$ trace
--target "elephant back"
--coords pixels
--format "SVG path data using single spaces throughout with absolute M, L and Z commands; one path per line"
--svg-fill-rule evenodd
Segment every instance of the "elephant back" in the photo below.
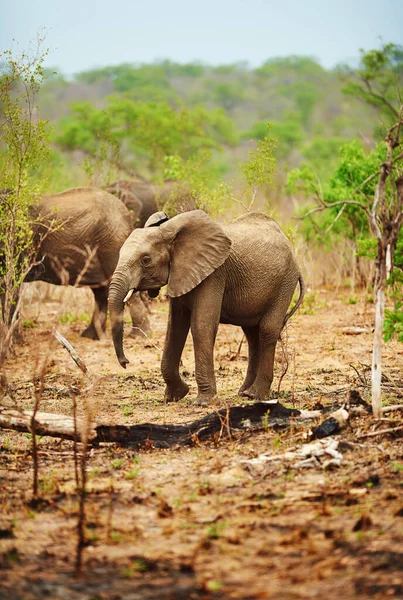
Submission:
M 226 225 L 225 228 L 228 227 L 230 231 L 238 232 L 245 235 L 250 235 L 252 239 L 256 239 L 258 229 L 264 237 L 269 236 L 275 238 L 277 237 L 283 240 L 284 239 L 288 241 L 288 239 L 279 225 L 272 217 L 264 213 L 256 211 L 251 211 L 238 217 Z

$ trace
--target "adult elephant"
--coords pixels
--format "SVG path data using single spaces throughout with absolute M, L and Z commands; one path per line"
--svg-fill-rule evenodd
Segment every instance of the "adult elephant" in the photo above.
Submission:
M 153 185 L 143 182 L 135 182 L 124 180 L 118 180 L 106 187 L 105 190 L 119 198 L 125 205 L 130 212 L 132 228 L 139 227 L 143 227 L 149 217 L 158 210 L 155 191 Z
M 118 262 L 119 250 L 132 230 L 128 210 L 119 199 L 103 190 L 89 187 L 71 189 L 54 195 L 44 195 L 31 207 L 30 211 L 34 226 L 34 243 L 37 250 L 36 265 L 32 267 L 24 281 L 40 280 L 57 285 L 71 285 L 88 286 L 92 289 L 95 300 L 95 306 L 90 325 L 83 331 L 82 335 L 91 339 L 99 339 L 105 330 L 106 324 L 108 287 L 112 275 Z M 135 301 L 130 308 L 134 332 L 140 328 L 145 331 L 149 330 L 148 311 L 138 293 Z
M 123 350 L 123 308 L 133 291 L 148 290 L 151 295 L 156 295 L 161 287 L 168 284 L 167 291 L 170 303 L 168 325 L 161 367 L 166 386 L 166 401 L 178 400 L 188 394 L 189 388 L 179 375 L 179 365 L 184 345 L 190 328 L 192 333 L 195 357 L 195 373 L 198 389 L 196 403 L 204 405 L 212 401 L 216 395 L 213 355 L 214 344 L 219 322 L 241 326 L 248 341 L 249 359 L 246 377 L 239 391 L 241 395 L 263 400 L 268 398 L 273 378 L 273 368 L 276 344 L 285 323 L 301 303 L 304 293 L 304 283 L 289 242 L 277 223 L 267 215 L 257 212 L 250 212 L 225 225 L 217 224 L 201 210 L 194 210 L 169 219 L 158 226 L 134 231 L 121 248 L 119 261 L 110 283 L 109 301 L 114 347 L 121 366 L 125 368 L 128 361 Z M 299 280 L 300 294 L 295 306 L 287 313 L 295 289 Z
M 152 214 L 160 209 L 173 216 L 181 212 L 188 211 L 196 208 L 196 200 L 189 184 L 181 181 L 166 180 L 161 184 L 154 184 L 150 182 L 138 180 L 119 180 L 105 187 L 108 192 L 117 196 L 122 200 L 131 213 L 133 229 L 136 226 L 143 227 L 148 218 Z

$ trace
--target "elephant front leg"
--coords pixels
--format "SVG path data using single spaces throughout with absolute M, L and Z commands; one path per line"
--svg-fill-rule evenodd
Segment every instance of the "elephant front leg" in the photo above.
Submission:
M 183 350 L 190 327 L 190 311 L 185 307 L 177 299 L 171 299 L 169 307 L 168 325 L 161 365 L 161 369 L 164 380 L 166 384 L 165 397 L 165 401 L 176 401 L 184 397 L 189 392 L 189 387 L 181 377 L 179 371 L 180 362 Z
M 108 296 L 108 288 L 103 286 L 96 288 L 92 288 L 95 300 L 95 305 L 91 322 L 89 326 L 82 332 L 81 336 L 94 340 L 98 340 L 102 338 L 106 328 L 106 320 Z

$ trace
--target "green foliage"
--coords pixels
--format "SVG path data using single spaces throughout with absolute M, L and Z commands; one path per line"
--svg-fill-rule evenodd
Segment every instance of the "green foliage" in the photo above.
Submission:
M 240 164 L 240 170 L 250 188 L 254 188 L 270 184 L 276 168 L 276 160 L 274 156 L 274 151 L 276 147 L 277 139 L 267 136 L 262 140 L 258 141 L 256 149 L 249 152 L 249 160 Z M 270 126 L 267 127 L 270 131 Z
M 342 68 L 342 74 L 346 83 L 343 91 L 347 94 L 355 97 L 375 107 L 386 121 L 386 128 L 397 119 L 400 101 L 398 90 L 403 85 L 403 54 L 402 47 L 389 43 L 384 45 L 379 49 L 367 51 L 361 50 L 361 59 L 359 68 L 354 71 L 347 67 Z
M 265 121 L 259 121 L 255 122 L 250 130 L 242 136 L 246 138 L 252 138 L 258 140 L 264 140 L 267 135 L 269 126 L 270 133 L 277 139 L 277 145 L 275 151 L 275 155 L 280 159 L 284 158 L 289 155 L 291 151 L 299 147 L 304 139 L 304 132 L 300 121 L 295 117 L 290 117 L 282 121 L 272 121 L 268 123 Z
M 78 314 L 69 312 L 70 313 L 63 313 L 60 318 L 60 322 L 64 324 L 69 323 L 69 324 L 81 322 L 82 323 L 89 323 L 90 321 L 90 316 L 86 313 L 82 313 Z
M 303 126 L 307 128 L 309 126 L 314 108 L 317 102 L 322 97 L 322 90 L 316 85 L 308 81 L 299 79 L 291 84 L 286 84 L 279 87 L 279 92 L 289 98 L 293 98 L 298 116 Z
M 263 65 L 255 70 L 256 74 L 261 77 L 276 77 L 280 76 L 284 78 L 286 75 L 294 73 L 299 78 L 314 79 L 322 76 L 325 72 L 318 62 L 309 57 L 291 55 L 287 57 L 277 57 L 270 59 L 263 63 Z
M 198 154 L 187 160 L 177 155 L 165 156 L 165 162 L 164 179 L 172 179 L 178 182 L 185 182 L 189 197 L 194 199 L 196 206 L 215 216 L 227 209 L 235 200 L 232 183 L 223 181 L 214 184 L 214 180 L 211 176 L 211 153 L 206 152 Z M 276 140 L 267 136 L 262 140 L 257 142 L 256 149 L 249 152 L 249 160 L 240 163 L 240 171 L 246 180 L 241 203 L 250 210 L 258 187 L 270 185 L 277 164 L 274 155 Z M 170 203 L 163 206 L 168 215 L 172 214 Z M 175 187 L 171 195 L 174 201 L 176 195 Z M 178 192 L 182 189 L 178 183 Z
M 176 186 L 179 192 L 182 188 L 181 181 L 185 184 L 189 197 L 194 199 L 196 207 L 205 210 L 214 217 L 226 210 L 233 199 L 233 193 L 231 184 L 223 182 L 216 184 L 216 178 L 211 163 L 211 154 L 208 150 L 195 155 L 187 160 L 177 155 L 170 155 L 165 157 L 164 162 L 165 166 L 164 173 L 164 179 L 170 179 L 178 182 L 171 193 L 172 201 L 164 205 L 164 211 L 169 215 L 176 213 Z
M 395 305 L 393 310 L 385 309 L 384 336 L 385 341 L 388 341 L 395 335 L 398 341 L 403 342 L 403 302 L 399 301 Z
M 136 102 L 130 99 L 114 96 L 109 99 L 108 107 L 104 110 L 96 109 L 87 102 L 74 105 L 72 109 L 72 115 L 61 120 L 56 142 L 66 150 L 82 150 L 90 156 L 114 163 L 118 162 L 123 146 L 125 146 L 128 165 L 138 167 L 139 163 L 144 165 L 154 173 L 162 173 L 165 156 L 176 155 L 186 159 L 196 152 L 206 149 L 218 149 L 223 143 L 236 144 L 236 138 L 232 123 L 221 109 L 208 110 L 201 106 L 190 109 L 183 106 L 176 110 L 165 102 Z
M 232 82 L 210 80 L 206 85 L 207 88 L 211 90 L 211 99 L 226 110 L 231 110 L 241 101 L 242 101 L 245 95 L 245 91 L 240 81 L 230 81 Z
M 306 159 L 306 163 L 315 173 L 320 179 L 329 177 L 336 167 L 340 147 L 348 142 L 344 137 L 331 137 L 315 136 L 301 151 L 302 156 Z
M 0 102 L 2 113 L 2 122 L 0 132 L 0 145 L 2 156 L 0 171 L 1 186 L 7 190 L 0 195 L 0 292 L 4 294 L 4 301 L 0 317 L 0 329 L 3 336 L 16 317 L 15 308 L 19 297 L 21 284 L 34 258 L 32 239 L 32 226 L 29 208 L 35 201 L 44 184 L 43 172 L 50 157 L 50 151 L 48 143 L 48 123 L 38 117 L 38 108 L 35 103 L 37 94 L 44 79 L 43 63 L 48 51 L 42 49 L 43 40 L 38 38 L 38 47 L 33 58 L 24 52 L 16 58 L 8 49 L 1 55 L 4 65 L 0 80 Z M 0 339 L 0 355 L 4 356 L 5 349 Z
M 107 67 L 83 72 L 77 75 L 77 80 L 92 84 L 107 79 L 111 81 L 116 92 L 125 93 L 134 100 L 143 101 L 147 101 L 150 97 L 157 101 L 164 101 L 168 100 L 175 95 L 169 81 L 163 65 L 156 64 L 150 65 L 132 65 L 124 63 L 120 65 Z
M 322 185 L 313 167 L 306 165 L 289 173 L 287 180 L 287 187 L 289 192 L 302 191 L 306 198 L 324 201 L 329 204 L 340 203 L 344 201 L 354 201 L 370 208 L 373 201 L 377 178 L 368 179 L 378 172 L 379 166 L 385 158 L 385 144 L 381 141 L 372 151 L 367 152 L 362 143 L 357 140 L 352 140 L 340 147 L 336 167 L 332 175 Z M 372 250 L 368 241 L 370 232 L 367 216 L 360 206 L 352 204 L 339 204 L 329 208 L 325 211 L 315 213 L 302 222 L 301 230 L 307 240 L 315 239 L 330 245 L 335 235 L 345 236 L 358 243 L 362 256 L 365 249 Z M 301 209 L 300 216 L 304 217 L 312 208 L 312 204 Z

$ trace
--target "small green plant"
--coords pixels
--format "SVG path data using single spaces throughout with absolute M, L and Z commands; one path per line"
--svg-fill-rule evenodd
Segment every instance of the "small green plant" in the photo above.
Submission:
M 139 573 L 141 573 L 147 571 L 148 567 L 144 560 L 140 558 L 135 558 L 137 559 L 134 559 L 130 567 L 128 567 L 122 570 L 122 575 L 129 578 L 133 577 Z
M 212 492 L 212 487 L 211 482 L 207 479 L 202 479 L 199 483 L 199 493 L 200 495 L 204 495 L 208 494 Z
M 70 324 L 80 322 L 85 323 L 89 323 L 90 321 L 90 317 L 87 313 L 83 313 L 79 314 L 68 312 L 70 313 L 63 313 L 60 318 L 60 322 L 63 324 Z
M 205 586 L 207 590 L 211 591 L 212 592 L 216 592 L 220 590 L 223 586 L 223 584 L 219 582 L 214 580 L 209 580 L 211 581 L 206 582 Z
M 124 475 L 125 479 L 130 480 L 137 478 L 139 474 L 139 469 L 137 468 L 132 468 Z
M 395 461 L 394 460 L 391 464 L 392 468 L 393 471 L 397 473 L 403 471 L 403 462 Z
M 310 315 L 314 315 L 316 311 L 316 294 L 314 293 L 307 293 L 304 298 L 303 304 L 301 308 L 300 307 L 300 312 L 303 314 Z
M 270 411 L 269 410 L 263 415 L 262 420 L 262 424 L 265 432 L 267 432 L 269 429 L 269 415 Z
M 133 413 L 133 411 L 131 407 L 126 404 L 123 403 L 121 406 L 124 416 L 131 416 Z
M 208 526 L 206 533 L 207 536 L 212 539 L 218 539 L 221 537 L 226 526 L 227 525 L 225 521 L 219 521 L 217 522 L 212 524 Z
M 118 470 L 122 467 L 123 461 L 124 463 L 123 459 L 117 458 L 115 459 L 113 459 L 110 464 L 112 469 L 117 470 Z
M 286 472 L 285 477 L 285 479 L 288 481 L 292 481 L 295 477 L 295 471 L 294 471 L 290 469 Z
M 45 474 L 43 478 L 38 481 L 38 487 L 46 493 L 55 493 L 58 489 L 58 484 L 53 468 L 46 474 Z
M 124 538 L 123 536 L 120 532 L 113 530 L 112 530 L 110 534 L 110 538 L 112 542 L 117 543 L 118 543 L 122 542 Z
M 32 329 L 36 327 L 36 322 L 28 319 L 29 320 L 24 320 L 22 323 L 22 327 L 26 329 Z

